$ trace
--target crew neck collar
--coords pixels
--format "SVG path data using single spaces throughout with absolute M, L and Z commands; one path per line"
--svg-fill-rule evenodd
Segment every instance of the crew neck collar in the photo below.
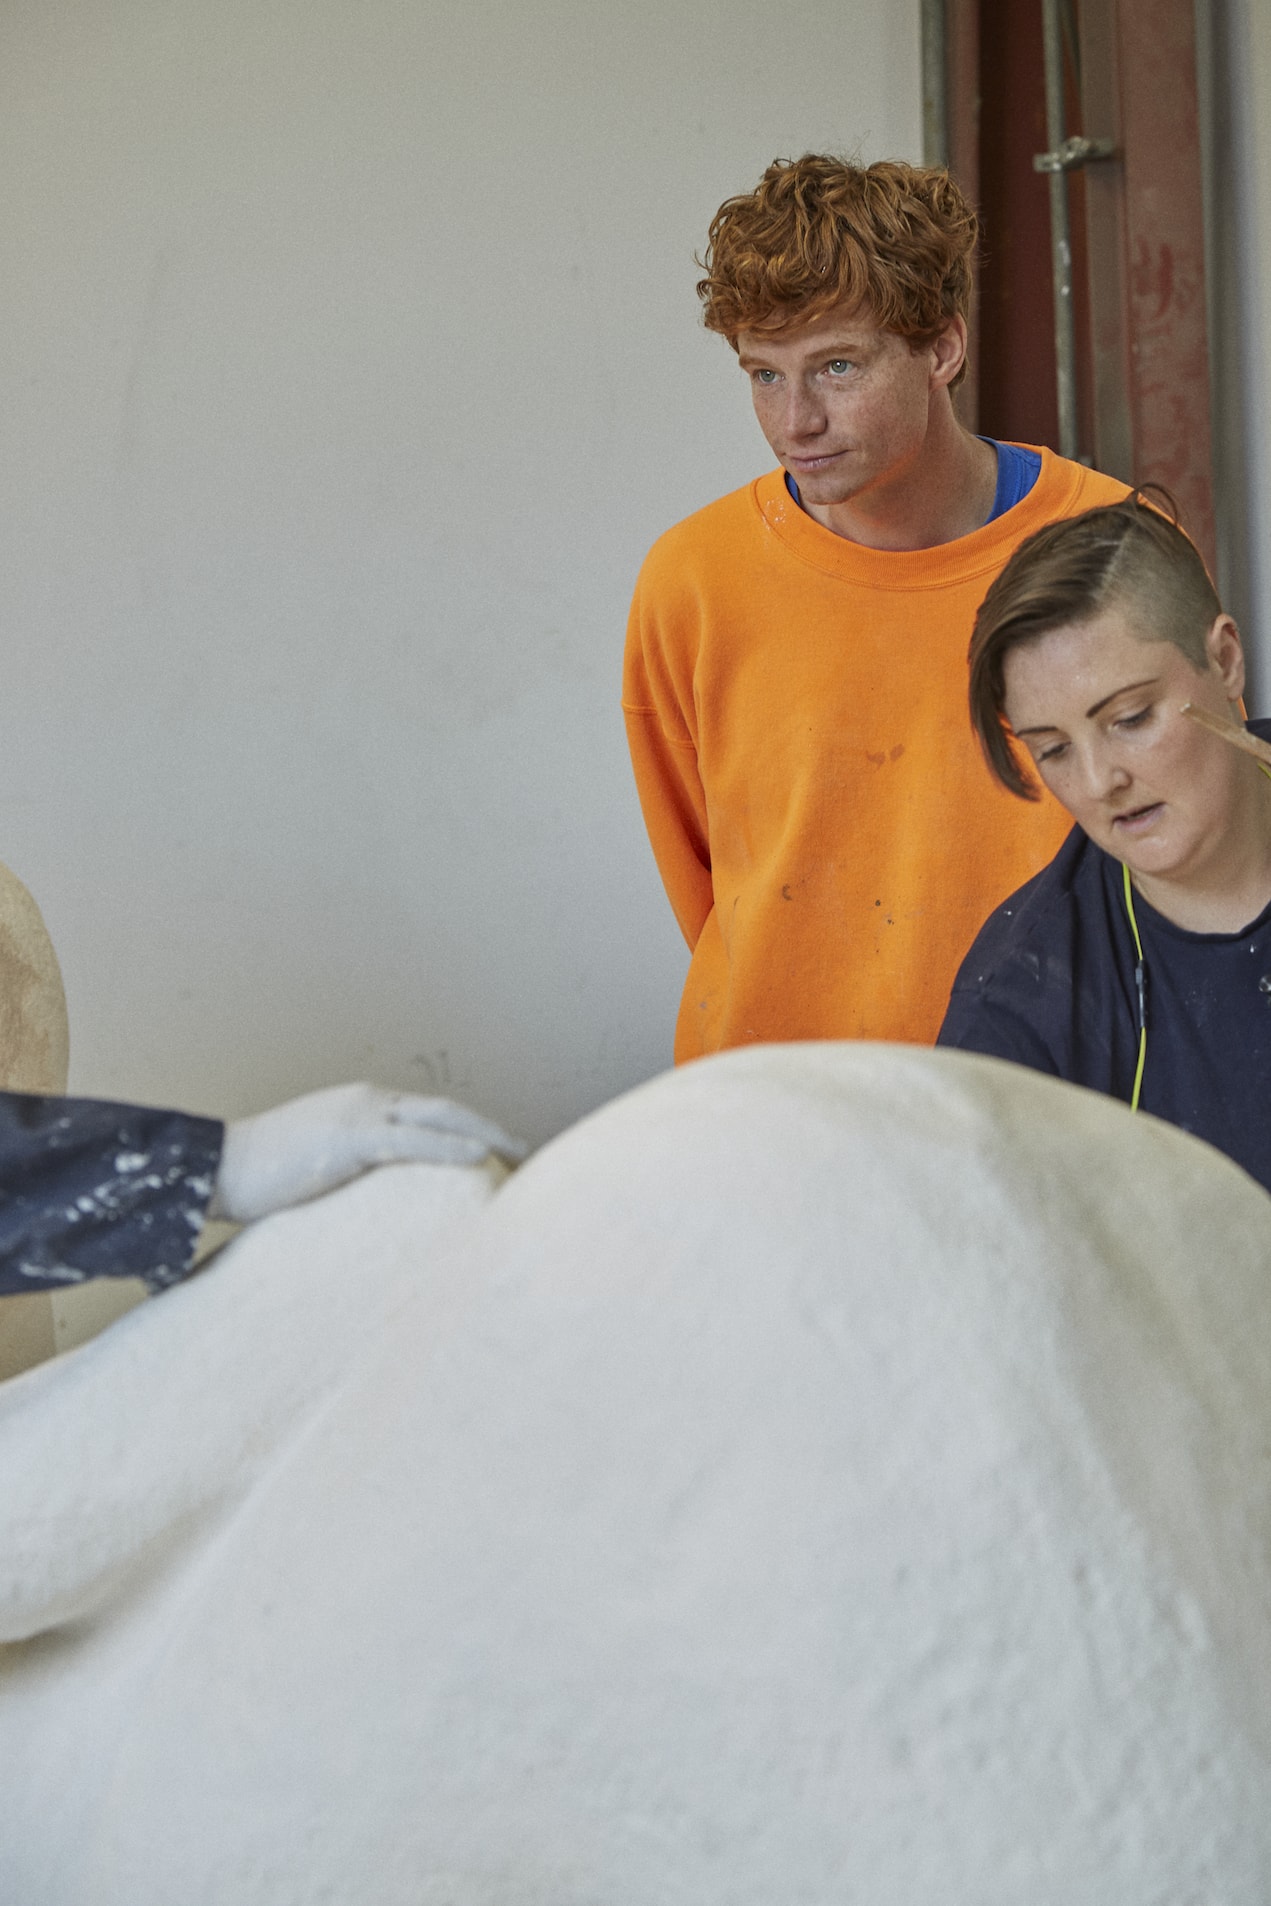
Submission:
M 1174 939 L 1194 944 L 1235 945 L 1252 937 L 1264 929 L 1271 920 L 1271 901 L 1246 925 L 1231 931 L 1189 929 L 1172 920 L 1153 905 L 1136 886 L 1134 890 L 1134 904 L 1141 926 L 1146 922 L 1152 929 Z M 1105 853 L 1105 858 L 1109 863 L 1108 877 L 1119 893 L 1122 883 L 1121 864 Z
M 880 550 L 850 541 L 823 526 L 801 509 L 790 494 L 780 467 L 757 479 L 751 487 L 753 501 L 768 528 L 796 558 L 829 575 L 846 580 L 899 589 L 936 588 L 996 572 L 1001 566 L 1003 548 L 1013 548 L 1023 537 L 1057 517 L 1068 514 L 1078 494 L 1085 468 L 1061 459 L 1045 447 L 1035 447 L 1042 460 L 1040 475 L 1029 493 L 1011 509 L 955 541 L 917 550 Z

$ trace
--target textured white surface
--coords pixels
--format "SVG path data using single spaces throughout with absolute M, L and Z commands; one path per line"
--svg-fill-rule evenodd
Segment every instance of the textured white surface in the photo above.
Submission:
M 449 1243 L 436 1244 L 435 1176 L 402 1167 L 259 1230 L 189 1293 L 198 1331 L 168 1295 L 62 1365 L 19 1380 L 0 1439 L 3 1514 L 31 1465 L 49 1515 L 46 1575 L 5 1599 L 29 1627 L 76 1607 L 85 1618 L 9 1651 L 0 1683 L 0 1752 L 6 1769 L 0 1895 L 30 1906 L 310 1906 L 1059 1906 L 1262 1906 L 1271 1894 L 1271 1281 L 1267 1198 L 1217 1154 L 1107 1101 L 978 1059 L 897 1049 L 808 1047 L 738 1053 L 657 1081 L 585 1122 L 534 1159 L 482 1209 L 448 1207 Z M 261 1434 L 235 1440 L 231 1345 L 252 1251 L 251 1296 L 283 1291 L 270 1363 L 251 1374 L 246 1412 Z M 303 1278 L 316 1307 L 335 1289 L 383 1323 L 338 1380 L 338 1340 L 315 1375 Z M 266 1422 L 274 1385 L 291 1401 Z
M 13 1640 L 100 1609 L 140 1567 L 187 1552 L 218 1514 L 248 1493 L 261 1472 L 402 1304 L 427 1284 L 442 1315 L 434 1274 L 439 1244 L 487 1201 L 503 1170 L 493 1165 L 481 1170 L 421 1166 L 363 1178 L 340 1195 L 280 1214 L 245 1232 L 203 1271 L 65 1358 L 40 1366 L 0 1388 L 0 1641 Z

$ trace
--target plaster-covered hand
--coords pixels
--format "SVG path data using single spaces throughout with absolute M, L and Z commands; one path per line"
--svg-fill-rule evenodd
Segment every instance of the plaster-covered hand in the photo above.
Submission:
M 491 1153 L 511 1163 L 523 1159 L 528 1148 L 493 1122 L 450 1100 L 397 1092 L 362 1083 L 324 1089 L 228 1124 L 208 1217 L 245 1223 L 326 1192 L 376 1166 L 396 1162 L 422 1162 L 455 1165 L 477 1164 Z

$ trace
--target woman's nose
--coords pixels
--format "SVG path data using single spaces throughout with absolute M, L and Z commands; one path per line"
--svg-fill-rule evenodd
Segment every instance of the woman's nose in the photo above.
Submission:
M 1087 785 L 1092 796 L 1099 799 L 1107 799 L 1121 792 L 1129 785 L 1132 778 L 1129 771 L 1116 756 L 1102 749 L 1092 749 L 1087 756 L 1086 765 Z

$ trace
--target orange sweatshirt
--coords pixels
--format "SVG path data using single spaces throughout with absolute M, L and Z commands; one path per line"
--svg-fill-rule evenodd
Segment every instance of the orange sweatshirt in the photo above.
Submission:
M 840 1038 L 934 1042 L 959 963 L 989 912 L 1053 856 L 1071 823 L 1051 797 L 1026 804 L 994 783 L 973 739 L 967 709 L 967 652 L 975 609 L 1018 542 L 1046 522 L 1125 495 L 1125 485 L 1047 452 L 1030 495 L 993 522 L 952 543 L 914 552 L 877 552 L 835 536 L 795 505 L 779 469 L 700 511 L 662 536 L 639 575 L 628 633 L 623 700 L 633 765 L 648 832 L 669 897 L 693 954 L 675 1033 L 676 1062 L 747 1042 Z

